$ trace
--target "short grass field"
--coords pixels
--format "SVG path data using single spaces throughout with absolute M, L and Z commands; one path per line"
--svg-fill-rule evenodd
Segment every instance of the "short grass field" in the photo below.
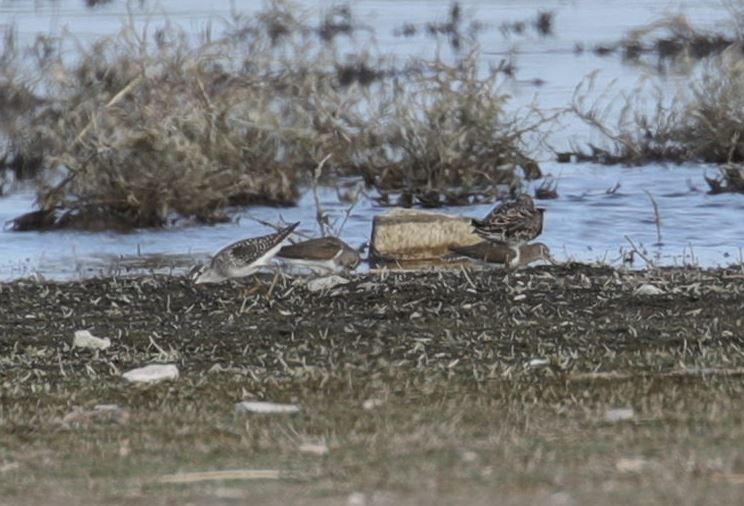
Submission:
M 744 496 L 744 297 L 744 275 L 738 270 L 659 270 L 636 272 L 572 264 L 509 273 L 481 271 L 361 274 L 330 290 L 311 292 L 300 282 L 281 278 L 275 284 L 229 283 L 215 287 L 195 286 L 181 277 L 112 278 L 66 283 L 20 281 L 0 285 L 0 503 L 10 505 L 166 505 L 207 504 L 408 505 L 741 504 Z M 128 384 L 121 373 L 152 363 L 176 364 L 180 378 L 147 386 Z M 301 410 L 294 414 L 249 414 L 236 412 L 235 405 L 244 399 L 296 404 Z M 95 351 L 71 347 L 76 329 L 112 339 L 111 348 Z

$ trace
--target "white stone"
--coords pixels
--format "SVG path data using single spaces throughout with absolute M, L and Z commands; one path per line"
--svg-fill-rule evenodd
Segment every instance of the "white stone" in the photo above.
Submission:
M 531 367 L 541 367 L 549 365 L 550 362 L 549 359 L 543 358 L 534 358 L 529 361 L 528 365 Z
M 305 454 L 316 456 L 324 456 L 328 454 L 329 450 L 328 446 L 324 443 L 312 443 L 308 442 L 301 444 L 298 448 L 299 452 Z
M 635 414 L 633 408 L 616 408 L 607 410 L 604 415 L 604 420 L 608 422 L 616 422 L 629 420 L 633 418 Z
M 660 295 L 666 293 L 661 289 L 654 285 L 650 284 L 643 284 L 635 290 L 634 295 L 647 296 Z
M 78 330 L 74 332 L 73 346 L 79 348 L 96 349 L 103 350 L 108 348 L 111 346 L 111 342 L 109 338 L 101 338 L 94 336 L 87 330 Z
M 153 383 L 166 380 L 173 380 L 179 378 L 179 372 L 177 367 L 172 364 L 153 364 L 147 366 L 131 370 L 124 373 L 122 377 L 128 381 L 134 383 Z
M 347 498 L 347 506 L 366 506 L 367 503 L 365 494 L 360 492 L 351 492 Z
M 466 451 L 462 452 L 461 457 L 464 463 L 472 463 L 478 460 L 478 455 L 476 452 L 467 450 L 469 451 Z
M 315 292 L 329 290 L 340 285 L 347 284 L 350 280 L 337 275 L 332 275 L 313 279 L 307 282 L 306 287 L 310 292 Z
M 360 290 L 369 291 L 377 289 L 381 284 L 376 282 L 367 281 L 357 285 L 357 289 Z
M 375 409 L 382 406 L 384 403 L 383 399 L 378 399 L 372 398 L 365 400 L 362 404 L 362 408 L 367 411 Z
M 640 473 L 646 468 L 649 463 L 648 461 L 640 457 L 635 457 L 633 458 L 621 458 L 617 460 L 615 464 L 616 470 L 622 473 Z
M 292 404 L 284 404 L 260 401 L 243 401 L 235 404 L 235 411 L 240 414 L 247 413 L 272 414 L 292 414 L 297 413 L 301 410 L 299 406 Z

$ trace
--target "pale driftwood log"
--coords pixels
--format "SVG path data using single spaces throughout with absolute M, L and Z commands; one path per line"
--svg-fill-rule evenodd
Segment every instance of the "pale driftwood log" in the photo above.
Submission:
M 370 254 L 374 259 L 383 261 L 428 260 L 438 259 L 451 253 L 450 246 L 466 246 L 479 243 L 482 239 L 474 233 L 470 218 L 428 211 L 405 209 L 394 209 L 386 213 L 374 217 L 370 247 Z

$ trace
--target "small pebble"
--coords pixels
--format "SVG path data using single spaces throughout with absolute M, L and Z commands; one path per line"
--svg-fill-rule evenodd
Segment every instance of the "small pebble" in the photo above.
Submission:
M 380 399 L 366 399 L 362 404 L 362 408 L 367 411 L 372 410 L 381 406 L 384 404 L 384 401 Z
M 549 365 L 550 362 L 549 359 L 543 358 L 533 358 L 535 359 L 531 359 L 528 363 L 529 367 L 541 367 Z
M 641 473 L 647 466 L 649 462 L 645 459 L 638 457 L 633 458 L 621 458 L 615 462 L 615 466 L 616 470 L 621 473 Z
M 299 406 L 292 404 L 284 404 L 260 401 L 243 401 L 235 404 L 235 412 L 239 414 L 248 413 L 271 414 L 290 414 L 297 413 L 301 410 Z
M 131 370 L 124 373 L 122 377 L 128 381 L 134 383 L 154 383 L 166 380 L 173 380 L 179 378 L 179 373 L 177 367 L 172 364 L 153 364 L 144 367 Z
M 299 452 L 305 454 L 315 456 L 323 456 L 329 454 L 329 449 L 326 444 L 321 442 L 322 443 L 305 443 L 301 444 L 298 448 Z
M 351 492 L 347 498 L 347 506 L 365 506 L 367 503 L 365 494 L 360 492 Z
M 111 346 L 111 342 L 109 338 L 101 338 L 94 336 L 87 330 L 78 330 L 74 332 L 73 346 L 79 348 L 96 349 L 103 350 L 108 348 Z
M 313 279 L 307 282 L 306 287 L 308 291 L 313 292 L 328 290 L 340 285 L 347 284 L 350 280 L 337 275 L 327 276 Z
M 635 414 L 633 408 L 616 408 L 607 410 L 604 415 L 604 420 L 608 422 L 616 422 L 629 420 L 633 418 Z
M 660 295 L 665 293 L 663 290 L 651 284 L 643 284 L 635 290 L 634 295 L 647 296 Z

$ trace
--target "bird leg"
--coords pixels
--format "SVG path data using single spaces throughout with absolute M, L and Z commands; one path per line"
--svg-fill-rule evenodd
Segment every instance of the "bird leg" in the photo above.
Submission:
M 280 270 L 275 270 L 274 272 L 274 276 L 271 283 L 267 293 L 266 296 L 267 299 L 270 299 L 280 274 Z
M 249 288 L 245 288 L 246 285 L 244 283 L 244 288 L 241 293 L 241 296 L 244 298 L 255 293 L 263 286 L 260 281 L 260 280 L 257 279 L 255 275 L 253 277 L 254 284 Z
M 509 247 L 510 251 L 506 256 L 505 268 L 512 270 L 516 269 L 519 265 L 520 256 L 520 252 L 519 245 L 510 244 Z

